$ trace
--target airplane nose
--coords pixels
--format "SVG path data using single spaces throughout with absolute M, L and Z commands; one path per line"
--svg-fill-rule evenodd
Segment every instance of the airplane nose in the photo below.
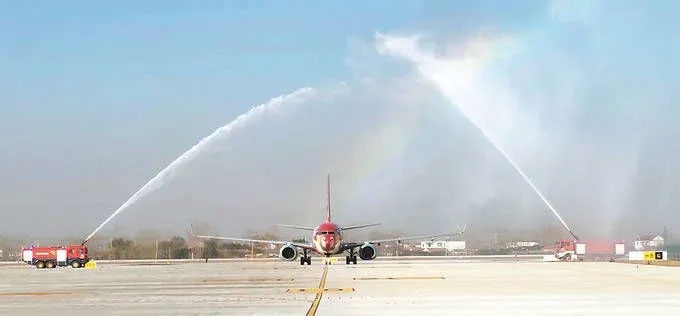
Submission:
M 322 240 L 322 246 L 325 250 L 329 250 L 333 248 L 334 246 L 334 238 L 331 236 L 325 236 Z

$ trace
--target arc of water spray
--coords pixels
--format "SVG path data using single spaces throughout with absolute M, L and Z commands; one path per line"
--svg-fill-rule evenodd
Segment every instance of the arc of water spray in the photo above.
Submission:
M 423 63 L 427 63 L 435 61 L 435 59 L 420 53 L 416 46 L 417 38 L 400 38 L 392 39 L 377 32 L 376 39 L 383 41 L 389 39 L 393 41 L 392 45 L 383 43 L 383 47 L 378 47 L 379 50 L 390 51 L 411 60 L 416 63 L 420 72 L 424 77 L 433 81 L 438 85 L 440 85 L 435 78 L 432 78 L 423 67 Z M 466 113 L 467 112 L 453 100 L 450 101 L 457 107 L 461 114 L 479 130 L 483 135 L 500 153 L 519 174 L 546 205 L 569 233 L 578 241 L 578 238 L 552 205 L 547 199 L 515 162 L 491 135 Z M 432 66 L 430 63 L 428 66 Z
M 494 138 L 466 113 L 462 108 L 458 107 L 463 116 L 475 126 L 508 162 L 518 173 L 541 199 L 569 233 L 577 240 L 580 240 L 573 232 L 564 219 L 559 214 L 549 201 L 522 170 L 506 151 L 502 148 Z
M 244 125 L 252 118 L 260 114 L 280 106 L 281 104 L 311 96 L 314 92 L 314 88 L 306 87 L 295 91 L 289 94 L 280 96 L 272 99 L 266 103 L 253 107 L 247 112 L 240 115 L 229 123 L 217 129 L 211 134 L 204 138 L 191 148 L 178 157 L 165 168 L 152 178 L 107 218 L 90 234 L 83 240 L 83 245 L 116 216 L 142 197 L 157 189 L 163 185 L 164 178 L 185 162 L 192 160 L 200 151 L 216 139 L 230 135 L 234 128 Z

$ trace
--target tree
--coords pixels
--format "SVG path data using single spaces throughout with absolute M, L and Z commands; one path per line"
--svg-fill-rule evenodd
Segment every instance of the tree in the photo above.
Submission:
M 213 240 L 208 240 L 203 242 L 203 258 L 206 259 L 206 263 L 209 258 L 216 258 L 218 255 L 218 248 L 217 241 Z
M 189 250 L 186 243 L 185 239 L 176 235 L 175 237 L 172 237 L 168 244 L 172 260 L 173 259 L 187 259 L 189 256 Z
M 111 243 L 111 247 L 115 249 L 120 249 L 132 247 L 133 243 L 131 240 L 129 240 L 122 238 L 114 238 Z
M 110 250 L 110 254 L 113 259 L 129 259 L 135 257 L 135 252 L 134 245 L 133 241 L 122 238 L 115 238 L 111 241 Z
M 171 251 L 170 242 L 166 240 L 164 240 L 158 242 L 158 258 L 170 259 Z

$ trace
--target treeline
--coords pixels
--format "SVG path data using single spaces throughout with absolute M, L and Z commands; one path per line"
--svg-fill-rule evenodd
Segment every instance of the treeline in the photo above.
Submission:
M 184 238 L 179 236 L 175 236 L 167 240 L 147 241 L 137 241 L 120 237 L 111 239 L 109 245 L 105 248 L 101 247 L 91 248 L 89 252 L 91 257 L 95 259 L 122 260 L 120 259 L 194 259 L 217 258 L 240 258 L 252 255 L 259 256 L 269 256 L 273 254 L 277 254 L 278 249 L 269 246 L 265 244 L 248 244 L 225 242 L 213 240 L 195 240 L 190 243 Z M 275 237 L 266 235 L 254 235 L 255 239 L 265 239 L 265 237 Z
M 101 253 L 97 251 L 91 252 L 91 256 L 102 259 L 156 259 L 186 259 L 191 258 L 192 252 L 185 239 L 179 236 L 175 236 L 168 240 L 161 240 L 154 242 L 136 242 L 132 240 L 123 238 L 116 238 L 112 239 L 108 248 L 105 252 Z

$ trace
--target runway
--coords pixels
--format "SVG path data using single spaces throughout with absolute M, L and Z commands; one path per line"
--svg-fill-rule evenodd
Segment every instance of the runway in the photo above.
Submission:
M 0 315 L 27 314 L 175 314 L 334 315 L 361 314 L 419 315 L 540 314 L 569 315 L 662 313 L 667 314 L 680 314 L 680 269 L 672 267 L 596 262 L 541 262 L 531 259 L 495 261 L 470 259 L 460 260 L 382 260 L 345 265 L 343 260 L 327 267 L 315 257 L 311 266 L 300 266 L 298 262 L 271 261 L 164 264 L 140 263 L 113 264 L 99 263 L 98 268 L 91 270 L 64 268 L 38 270 L 25 265 L 0 266 Z

